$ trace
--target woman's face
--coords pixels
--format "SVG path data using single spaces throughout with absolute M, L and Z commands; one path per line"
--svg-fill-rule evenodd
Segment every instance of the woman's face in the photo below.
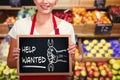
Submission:
M 45 14 L 50 13 L 52 10 L 57 1 L 58 0 L 33 0 L 38 10 L 38 12 Z

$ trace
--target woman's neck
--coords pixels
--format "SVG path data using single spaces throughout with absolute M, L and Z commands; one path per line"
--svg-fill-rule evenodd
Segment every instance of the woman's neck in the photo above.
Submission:
M 39 22 L 39 24 L 44 24 L 46 22 L 51 21 L 52 17 L 52 13 L 48 14 L 45 14 L 37 13 L 36 18 L 36 22 Z

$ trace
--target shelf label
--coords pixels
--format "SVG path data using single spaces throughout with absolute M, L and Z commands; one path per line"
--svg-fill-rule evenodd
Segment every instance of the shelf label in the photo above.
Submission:
M 112 30 L 112 24 L 96 24 L 95 33 L 96 34 L 110 34 Z
M 106 3 L 106 0 L 95 0 L 94 5 L 94 7 L 99 8 L 104 8 Z

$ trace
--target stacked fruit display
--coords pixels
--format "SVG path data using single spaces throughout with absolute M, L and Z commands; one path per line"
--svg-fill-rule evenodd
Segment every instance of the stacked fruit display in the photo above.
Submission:
M 53 14 L 58 17 L 67 21 L 71 23 L 73 22 L 72 17 L 72 16 L 71 12 L 58 11 L 54 12 Z
M 109 6 L 109 11 L 111 15 L 112 21 L 116 23 L 120 23 L 120 6 L 111 6 L 110 8 Z
M 74 70 L 75 68 L 74 73 L 74 80 L 111 80 L 112 77 L 113 79 L 113 74 L 110 68 L 110 64 L 106 62 L 100 62 L 102 61 L 96 62 L 92 62 L 86 61 L 88 62 L 77 62 L 76 61 L 75 66 Z
M 103 39 L 84 39 L 83 42 L 82 46 L 83 50 L 83 55 L 86 57 L 99 57 L 100 58 L 105 57 L 109 58 L 107 57 L 111 58 L 109 57 L 120 57 L 120 44 L 118 39 L 107 39 L 101 38 Z
M 19 78 L 17 74 L 17 70 L 15 69 L 10 69 L 5 62 L 0 62 L 0 80 L 19 80 Z
M 120 80 L 120 59 L 112 59 L 109 61 L 111 72 L 112 70 L 113 75 L 112 80 Z
M 12 16 L 8 17 L 5 21 L 5 24 L 14 24 L 16 22 L 17 18 L 18 17 Z
M 76 24 L 74 25 L 79 24 L 85 24 L 83 23 L 92 24 L 98 23 L 107 24 L 111 24 L 111 22 L 107 15 L 108 14 L 104 11 L 95 10 L 89 11 L 85 8 L 79 7 L 74 7 L 73 9 L 72 7 L 73 20 L 73 24 Z

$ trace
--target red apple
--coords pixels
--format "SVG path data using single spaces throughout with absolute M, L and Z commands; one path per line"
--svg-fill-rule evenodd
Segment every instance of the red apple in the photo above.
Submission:
M 105 80 L 105 78 L 104 77 L 100 77 L 100 80 Z
M 99 66 L 103 65 L 103 62 L 99 61 L 100 62 L 97 62 L 98 67 Z
M 80 70 L 75 70 L 74 73 L 76 76 L 80 76 Z
M 88 72 L 88 76 L 91 77 L 95 76 L 94 75 L 94 72 L 92 70 Z
M 113 75 L 111 71 L 109 71 L 108 73 L 107 71 L 107 76 L 110 78 L 112 78 Z

